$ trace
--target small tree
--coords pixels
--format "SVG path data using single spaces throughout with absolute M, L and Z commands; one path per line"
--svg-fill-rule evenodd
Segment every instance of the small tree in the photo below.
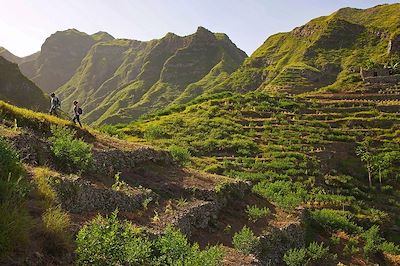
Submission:
M 360 155 L 361 160 L 365 165 L 367 169 L 368 173 L 369 188 L 370 187 L 372 187 L 372 178 L 374 166 L 374 157 L 371 146 L 371 139 L 368 137 L 361 142 L 357 148 L 356 153 L 359 157 Z

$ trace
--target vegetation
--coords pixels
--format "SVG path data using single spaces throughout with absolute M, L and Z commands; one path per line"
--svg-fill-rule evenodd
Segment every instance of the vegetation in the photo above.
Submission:
M 92 154 L 91 152 L 92 146 L 88 144 L 82 140 L 76 138 L 74 130 L 64 127 L 54 125 L 51 127 L 52 137 L 48 138 L 51 143 L 51 148 L 60 165 L 64 167 L 73 172 L 88 171 L 92 164 Z
M 272 92 L 281 91 L 287 91 L 294 93 L 315 92 L 317 88 L 321 91 L 337 92 L 356 91 L 362 89 L 362 83 L 358 71 L 361 67 L 369 67 L 379 65 L 396 65 L 390 62 L 397 59 L 395 54 L 387 56 L 388 37 L 384 38 L 373 34 L 376 28 L 380 28 L 391 36 L 398 34 L 399 19 L 397 15 L 399 4 L 394 5 L 383 5 L 361 11 L 356 9 L 344 8 L 330 15 L 314 19 L 304 25 L 286 33 L 279 33 L 270 37 L 246 60 L 242 66 L 220 85 L 221 90 L 226 88 L 241 91 L 250 91 L 261 87 Z
M 30 189 L 29 185 L 24 179 L 24 171 L 17 152 L 13 146 L 1 137 L 0 138 L 0 222 L 0 257 L 1 257 L 19 247 L 23 246 L 28 241 L 28 233 L 32 225 L 32 221 L 27 212 L 25 205 L 27 195 Z
M 319 244 L 315 242 L 311 242 L 307 248 L 291 249 L 286 252 L 283 259 L 285 263 L 289 266 L 317 265 L 335 265 L 334 260 L 336 259 L 336 255 L 330 253 L 328 247 L 324 247 L 323 243 Z
M 249 217 L 249 219 L 253 222 L 255 222 L 260 219 L 264 217 L 266 217 L 272 212 L 267 207 L 259 208 L 256 206 L 247 206 L 246 214 L 247 213 Z
M 117 212 L 114 212 L 111 216 L 107 217 L 98 216 L 88 224 L 82 227 L 77 236 L 77 253 L 79 265 L 101 265 L 118 264 L 141 265 L 204 265 L 215 266 L 219 264 L 223 256 L 222 250 L 218 247 L 210 247 L 208 250 L 200 251 L 197 245 L 190 245 L 184 235 L 177 230 L 171 227 L 167 228 L 164 235 L 152 241 L 139 229 L 127 222 L 120 222 L 117 218 Z
M 246 226 L 244 226 L 241 230 L 234 235 L 232 241 L 234 248 L 245 254 L 248 254 L 253 253 L 257 251 L 256 249 L 258 241 L 258 239 L 251 230 L 251 229 Z

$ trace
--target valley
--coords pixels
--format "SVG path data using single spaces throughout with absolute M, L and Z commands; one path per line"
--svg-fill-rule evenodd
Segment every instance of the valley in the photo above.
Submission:
M 23 59 L 0 47 L 0 265 L 7 265 L 362 265 L 400 265 L 400 28 L 400 3 L 364 9 L 344 8 L 328 16 L 316 18 L 290 32 L 273 35 L 249 57 L 232 42 L 226 34 L 212 32 L 201 26 L 193 34 L 182 37 L 170 32 L 162 38 L 149 41 L 117 39 L 104 31 L 90 35 L 74 29 L 56 32 L 45 41 L 40 51 Z M 59 117 L 47 115 L 50 92 L 54 92 L 61 98 L 61 108 L 69 114 L 73 101 L 78 100 L 83 110 L 84 128 L 76 126 L 67 116 Z

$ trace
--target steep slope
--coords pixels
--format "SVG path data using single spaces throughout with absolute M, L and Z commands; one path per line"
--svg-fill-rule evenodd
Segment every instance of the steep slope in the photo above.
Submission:
M 218 89 L 233 89 L 241 91 L 247 91 L 262 88 L 269 90 L 283 90 L 292 93 L 301 93 L 328 86 L 326 89 L 337 90 L 350 90 L 358 86 L 361 79 L 359 73 L 360 67 L 365 67 L 382 64 L 388 64 L 393 60 L 399 61 L 398 46 L 400 31 L 400 4 L 384 5 L 364 10 L 349 8 L 342 9 L 329 16 L 314 19 L 305 25 L 287 33 L 280 33 L 272 36 L 246 60 L 244 64 L 225 82 Z M 388 53 L 388 44 L 392 43 L 393 49 Z
M 47 38 L 42 47 L 39 56 L 34 60 L 22 63 L 20 66 L 22 73 L 33 81 L 45 91 L 48 92 L 55 90 L 69 80 L 73 75 L 83 59 L 89 50 L 95 43 L 107 40 L 113 39 L 113 37 L 107 34 L 101 32 L 93 35 L 89 35 L 78 31 L 74 29 L 63 31 L 59 31 Z
M 398 206 L 400 199 L 399 172 L 400 148 L 399 113 L 400 101 L 399 92 L 372 98 L 362 94 L 351 94 L 352 98 L 330 98 L 325 95 L 314 97 L 273 96 L 269 93 L 257 91 L 246 93 L 223 93 L 199 98 L 188 104 L 175 109 L 157 113 L 134 122 L 124 128 L 115 127 L 116 132 L 130 134 L 126 138 L 166 148 L 181 147 L 190 151 L 193 166 L 205 171 L 251 181 L 254 191 L 272 203 L 268 208 L 281 207 L 294 210 L 299 205 L 306 209 L 309 225 L 307 233 L 310 242 L 316 241 L 330 247 L 329 251 L 338 254 L 332 263 L 310 263 L 307 259 L 297 265 L 336 265 L 340 262 L 346 265 L 397 265 L 382 259 L 389 254 L 399 255 L 398 219 L 400 212 Z M 205 245 L 232 241 L 226 235 L 241 229 L 236 225 L 242 220 L 240 211 L 233 210 L 231 217 L 222 217 L 210 230 L 199 230 L 198 235 L 207 240 Z M 356 154 L 369 138 L 372 142 L 367 150 L 377 163 L 372 171 L 373 187 L 368 185 L 367 163 Z M 384 241 L 379 235 L 395 243 L 396 249 L 387 249 L 379 245 Z M 365 235 L 376 229 L 374 240 L 375 251 L 367 250 L 372 240 Z M 261 253 L 275 251 L 281 249 L 279 245 L 270 245 L 271 249 L 263 249 Z M 256 235 L 264 224 L 257 222 L 257 226 L 251 228 Z M 284 239 L 295 240 L 295 234 L 291 233 Z M 281 263 L 261 263 L 261 265 L 286 265 Z M 251 207 L 247 205 L 247 215 L 251 215 Z M 351 244 L 356 252 L 347 252 Z M 390 188 L 390 192 L 385 191 L 385 187 Z M 387 172 L 382 175 L 384 166 Z
M 174 102 L 185 102 L 195 97 L 216 84 L 221 82 L 241 64 L 246 56 L 244 52 L 238 49 L 225 34 L 215 34 L 199 26 L 195 34 L 183 37 L 170 33 L 161 39 L 144 42 L 121 39 L 98 43 L 91 48 L 70 80 L 58 89 L 66 108 L 70 107 L 73 100 L 77 99 L 88 112 L 86 118 L 88 122 L 105 123 L 127 122 L 141 115 Z
M 18 106 L 27 108 L 35 110 L 45 111 L 47 109 L 48 101 L 47 97 L 40 88 L 39 88 L 31 81 L 24 76 L 20 71 L 17 64 L 8 61 L 0 56 L 0 100 L 6 101 Z

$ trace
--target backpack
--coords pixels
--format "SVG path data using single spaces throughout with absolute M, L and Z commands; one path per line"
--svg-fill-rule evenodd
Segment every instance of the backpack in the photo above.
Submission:
M 82 108 L 79 107 L 77 111 L 80 116 L 83 112 Z
M 56 107 L 60 107 L 61 106 L 61 102 L 58 96 L 57 98 L 56 96 L 55 101 L 55 105 Z

